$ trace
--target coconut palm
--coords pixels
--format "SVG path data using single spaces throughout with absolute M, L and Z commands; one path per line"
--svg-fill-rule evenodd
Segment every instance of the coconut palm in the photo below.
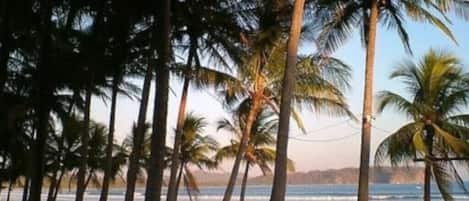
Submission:
M 279 127 L 277 135 L 278 142 L 276 146 L 277 152 L 276 154 L 275 171 L 270 201 L 283 201 L 285 197 L 287 177 L 286 173 L 287 169 L 288 136 L 290 127 L 289 121 L 291 114 L 291 107 L 294 94 L 295 81 L 295 69 L 297 62 L 297 54 L 300 41 L 301 28 L 303 23 L 303 19 L 305 2 L 304 0 L 295 0 L 294 2 L 288 39 L 286 59 L 284 69 L 283 86 L 281 94 L 281 101 L 279 115 L 280 116 L 279 123 Z
M 273 147 L 276 142 L 274 135 L 278 128 L 278 120 L 273 113 L 264 111 L 259 114 L 253 124 L 251 131 L 251 136 L 244 156 L 245 166 L 245 170 L 242 182 L 241 188 L 240 201 L 244 201 L 248 175 L 249 169 L 253 166 L 257 166 L 265 176 L 272 173 L 271 167 L 274 163 L 275 159 L 275 150 Z M 232 140 L 230 145 L 220 148 L 215 157 L 217 161 L 221 162 L 224 158 L 234 158 L 238 151 L 243 128 L 246 124 L 245 114 L 240 114 L 243 116 L 238 116 L 239 114 L 235 114 L 232 122 L 231 120 L 225 119 L 218 121 L 218 125 L 217 130 L 223 130 L 234 134 L 236 138 Z M 288 162 L 288 166 L 289 170 L 294 171 L 293 161 L 289 159 Z
M 203 68 L 200 63 L 200 54 L 210 58 L 209 65 L 220 68 L 227 68 L 229 63 L 233 61 L 236 63 L 238 54 L 240 48 L 236 46 L 239 35 L 240 29 L 233 17 L 233 13 L 229 12 L 224 6 L 224 1 L 209 1 L 205 2 L 195 1 L 186 1 L 182 2 L 175 2 L 177 10 L 174 24 L 178 26 L 174 28 L 173 35 L 177 44 L 175 49 L 183 52 L 187 49 L 187 61 L 183 68 L 176 69 L 183 78 L 183 83 L 178 112 L 176 131 L 176 137 L 174 142 L 173 151 L 171 172 L 169 180 L 167 198 L 168 201 L 177 201 L 176 182 L 179 167 L 178 162 L 179 150 L 182 136 L 181 136 L 186 110 L 186 105 L 191 82 L 205 83 L 213 86 L 218 83 L 211 83 L 210 80 L 198 80 L 203 77 L 195 77 L 196 74 L 203 73 L 219 73 L 213 69 Z M 195 85 L 200 86 L 200 84 L 195 83 Z M 202 21 L 198 19 L 207 19 Z M 223 77 L 223 73 L 219 77 Z
M 161 44 L 156 49 L 158 53 L 158 68 L 156 68 L 156 78 L 155 97 L 152 129 L 151 148 L 151 154 L 149 162 L 149 169 L 145 193 L 145 201 L 161 201 L 161 190 L 163 182 L 164 159 L 166 146 L 166 133 L 168 106 L 169 80 L 169 65 L 172 59 L 171 52 L 171 43 L 170 39 L 171 25 L 170 15 L 171 16 L 171 0 L 164 0 L 159 2 L 159 4 L 153 8 L 153 13 L 155 17 L 153 29 L 154 31 L 154 36 L 160 36 L 158 37 L 153 37 L 151 42 L 155 43 L 160 40 Z M 156 21 L 159 21 L 159 28 L 156 27 Z
M 439 29 L 452 40 L 456 41 L 450 30 L 446 25 L 449 21 L 447 17 L 448 13 L 454 11 L 460 16 L 467 17 L 467 2 L 458 0 L 440 1 L 436 0 L 422 1 L 401 0 L 397 1 L 360 0 L 360 1 L 341 0 L 339 1 L 315 1 L 317 9 L 312 9 L 316 12 L 317 20 L 324 25 L 320 38 L 320 49 L 322 49 L 328 54 L 344 43 L 354 32 L 355 27 L 360 28 L 361 38 L 366 49 L 365 77 L 364 88 L 364 97 L 362 117 L 362 140 L 361 144 L 358 199 L 360 201 L 364 201 L 368 200 L 369 167 L 369 157 L 372 113 L 373 79 L 375 52 L 378 24 L 380 23 L 389 29 L 398 33 L 406 50 L 411 53 L 409 41 L 409 37 L 404 25 L 405 19 L 410 19 L 414 21 L 428 23 L 433 25 Z
M 389 77 L 401 80 L 405 87 L 407 96 L 388 91 L 383 91 L 378 94 L 378 111 L 381 112 L 388 108 L 393 108 L 405 115 L 410 121 L 387 137 L 378 147 L 376 154 L 376 162 L 380 163 L 388 158 L 393 166 L 405 162 L 409 162 L 417 156 L 423 156 L 425 160 L 425 200 L 430 200 L 430 179 L 433 174 L 444 200 L 453 200 L 450 193 L 449 186 L 451 181 L 455 181 L 464 188 L 464 184 L 460 177 L 453 161 L 440 161 L 435 159 L 469 155 L 469 145 L 467 141 L 469 128 L 468 115 L 461 112 L 469 100 L 469 74 L 464 71 L 459 59 L 449 52 L 429 50 L 418 63 L 405 59 Z
M 193 193 L 198 193 L 199 189 L 197 181 L 192 172 L 190 167 L 194 166 L 200 169 L 207 168 L 211 169 L 217 167 L 216 161 L 211 158 L 210 154 L 214 153 L 218 148 L 218 142 L 210 136 L 203 134 L 204 130 L 207 125 L 205 118 L 189 113 L 184 120 L 183 132 L 181 144 L 181 151 L 179 159 L 180 161 L 180 166 L 178 167 L 177 186 L 179 186 L 182 178 L 185 187 L 190 198 L 192 199 Z
M 248 144 L 252 125 L 257 115 L 264 106 L 269 106 L 271 110 L 278 114 L 283 84 L 284 67 L 282 68 L 285 62 L 286 50 L 285 38 L 281 38 L 273 42 L 266 48 L 254 52 L 244 63 L 237 76 L 238 81 L 233 83 L 230 87 L 219 92 L 223 97 L 228 108 L 247 111 L 247 118 L 242 137 L 239 151 L 235 159 L 234 166 L 227 189 L 225 192 L 225 201 L 228 200 L 232 193 L 240 163 Z M 293 117 L 300 128 L 304 129 L 302 121 L 299 112 L 302 109 L 308 109 L 315 112 L 325 112 L 328 114 L 353 116 L 349 110 L 341 90 L 345 90 L 348 86 L 348 81 L 350 77 L 350 68 L 342 62 L 334 58 L 315 55 L 298 57 L 297 66 L 298 76 L 295 81 L 295 88 L 293 92 L 292 103 Z M 318 62 L 322 62 L 324 66 L 319 67 Z

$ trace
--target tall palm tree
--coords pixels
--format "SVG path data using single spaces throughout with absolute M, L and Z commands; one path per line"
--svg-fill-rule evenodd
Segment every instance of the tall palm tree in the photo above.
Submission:
M 40 31 L 40 56 L 37 67 L 37 73 L 35 94 L 36 102 L 35 109 L 37 117 L 37 132 L 34 146 L 33 159 L 33 164 L 39 165 L 31 173 L 31 187 L 29 199 L 31 201 L 40 201 L 42 185 L 43 181 L 44 165 L 45 145 L 48 133 L 48 124 L 50 108 L 49 103 L 53 90 L 50 85 L 50 81 L 48 78 L 48 71 L 50 71 L 50 66 L 51 62 L 50 60 L 49 49 L 51 45 L 51 38 L 50 34 L 51 30 L 52 3 L 48 0 L 43 0 L 39 2 L 40 4 L 40 20 L 41 24 Z
M 284 71 L 281 67 L 285 61 L 286 49 L 285 39 L 281 38 L 271 43 L 267 48 L 261 48 L 246 59 L 243 66 L 238 70 L 237 80 L 224 90 L 220 91 L 228 108 L 235 109 L 241 111 L 247 111 L 246 124 L 244 128 L 239 151 L 236 156 L 228 186 L 225 192 L 225 200 L 229 200 L 231 196 L 235 183 L 240 164 L 249 141 L 251 129 L 257 115 L 261 111 L 263 107 L 267 106 L 278 115 L 280 105 Z M 321 112 L 325 111 L 329 114 L 353 116 L 349 110 L 341 90 L 345 90 L 348 86 L 348 82 L 350 78 L 350 68 L 345 64 L 339 60 L 329 57 L 325 57 L 313 55 L 299 57 L 297 68 L 299 74 L 294 83 L 296 86 L 294 90 L 292 99 L 293 117 L 301 129 L 304 129 L 299 110 L 304 108 L 312 111 Z M 324 68 L 317 65 L 320 61 L 324 61 Z
M 200 58 L 200 54 L 211 58 L 210 65 L 218 67 L 228 67 L 228 63 L 232 61 L 236 62 L 239 50 L 236 46 L 240 30 L 234 19 L 233 14 L 223 7 L 226 2 L 220 1 L 208 1 L 204 3 L 197 1 L 187 1 L 176 3 L 176 13 L 175 22 L 178 26 L 173 34 L 178 42 L 176 49 L 188 49 L 187 61 L 185 68 L 181 69 L 183 78 L 183 85 L 181 94 L 176 127 L 176 137 L 174 142 L 170 176 L 169 180 L 167 198 L 168 201 L 177 201 L 177 187 L 176 183 L 179 166 L 178 158 L 182 135 L 182 130 L 184 121 L 190 83 L 195 79 L 195 82 L 205 82 L 208 84 L 218 84 L 200 80 L 195 75 L 199 73 L 204 73 L 205 69 L 201 69 Z M 217 71 L 209 70 L 209 73 L 217 73 Z M 201 21 L 197 19 L 205 19 L 207 20 Z
M 294 7 L 291 19 L 290 30 L 287 47 L 288 45 L 285 64 L 285 68 L 283 82 L 283 86 L 281 94 L 281 100 L 279 116 L 280 115 L 278 132 L 277 137 L 275 171 L 271 196 L 270 201 L 282 201 L 285 199 L 286 185 L 287 158 L 288 146 L 289 123 L 291 112 L 291 102 L 293 98 L 293 93 L 295 85 L 294 83 L 295 77 L 295 70 L 297 59 L 297 52 L 300 39 L 301 27 L 303 23 L 303 17 L 305 1 L 303 0 L 294 0 Z
M 199 188 L 197 182 L 189 166 L 195 166 L 200 169 L 207 168 L 211 169 L 217 167 L 217 164 L 215 160 L 211 158 L 210 154 L 217 151 L 219 146 L 217 141 L 210 136 L 203 134 L 205 127 L 208 125 L 205 118 L 189 113 L 184 120 L 183 132 L 181 146 L 181 152 L 179 156 L 180 164 L 178 168 L 178 174 L 176 182 L 179 187 L 182 178 L 190 198 L 193 193 L 199 193 Z
M 325 25 L 320 37 L 321 48 L 328 54 L 342 44 L 354 33 L 353 28 L 358 26 L 361 31 L 361 38 L 366 48 L 365 77 L 364 88 L 364 96 L 362 118 L 362 134 L 360 158 L 359 184 L 358 193 L 358 201 L 368 201 L 369 163 L 372 113 L 373 80 L 375 52 L 378 24 L 380 23 L 384 25 L 389 29 L 397 31 L 407 51 L 411 53 L 408 34 L 404 26 L 405 17 L 418 22 L 430 23 L 439 29 L 452 40 L 456 40 L 449 29 L 444 23 L 449 21 L 446 16 L 448 12 L 455 11 L 463 16 L 467 16 L 467 11 L 468 5 L 466 1 L 453 0 L 443 2 L 438 0 L 422 1 L 401 0 L 395 1 L 361 0 L 359 1 L 342 0 L 338 1 L 317 1 L 319 7 L 316 11 L 319 21 Z
M 278 128 L 278 120 L 271 112 L 263 111 L 257 116 L 252 128 L 250 140 L 248 143 L 248 147 L 244 156 L 245 165 L 245 169 L 241 187 L 240 201 L 244 201 L 249 169 L 252 166 L 258 166 L 264 175 L 271 174 L 272 170 L 270 166 L 274 164 L 275 158 L 275 149 L 272 148 L 276 142 L 274 135 L 275 132 Z M 219 120 L 217 130 L 224 130 L 232 133 L 237 137 L 232 140 L 230 145 L 220 148 L 215 157 L 219 162 L 226 158 L 234 158 L 238 151 L 243 128 L 246 123 L 244 118 L 234 114 L 234 122 L 227 119 Z M 288 167 L 292 172 L 294 169 L 293 161 L 289 159 L 288 162 Z
M 170 20 L 171 12 L 171 1 L 169 0 L 160 1 L 159 6 L 154 8 L 155 20 L 159 22 L 161 26 L 157 30 L 157 27 L 153 26 L 154 34 L 160 36 L 152 38 L 156 43 L 156 40 L 161 41 L 157 49 L 159 65 L 156 69 L 157 81 L 156 81 L 152 131 L 151 148 L 151 154 L 149 164 L 149 174 L 147 180 L 145 195 L 145 201 L 161 201 L 161 194 L 163 178 L 164 160 L 166 145 L 166 133 L 168 105 L 169 81 L 169 68 L 171 60 L 171 43 L 170 38 L 171 24 Z
M 468 120 L 469 115 L 460 113 L 469 99 L 469 74 L 464 71 L 459 59 L 449 52 L 430 50 L 417 62 L 406 60 L 399 64 L 389 78 L 401 80 L 405 87 L 408 97 L 389 91 L 383 91 L 378 94 L 378 111 L 381 112 L 388 108 L 393 108 L 403 113 L 410 121 L 386 138 L 378 147 L 375 158 L 378 164 L 388 157 L 392 165 L 411 161 L 417 156 L 423 156 L 425 160 L 425 188 L 424 201 L 430 201 L 430 179 L 433 174 L 444 200 L 452 200 L 449 187 L 451 181 L 455 181 L 465 189 L 464 183 L 460 177 L 453 161 L 439 161 L 434 158 L 448 158 L 458 156 L 468 157 L 469 153 L 469 146 L 467 142 Z

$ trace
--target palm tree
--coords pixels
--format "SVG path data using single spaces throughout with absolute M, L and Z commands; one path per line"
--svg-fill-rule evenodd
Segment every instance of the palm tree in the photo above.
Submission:
M 169 64 L 171 61 L 171 43 L 170 38 L 171 24 L 170 20 L 171 10 L 171 1 L 169 0 L 160 1 L 159 6 L 154 8 L 155 19 L 153 23 L 159 22 L 161 26 L 157 30 L 157 26 L 153 26 L 154 36 L 160 36 L 152 38 L 153 42 L 157 40 L 162 41 L 157 49 L 158 55 L 159 66 L 156 70 L 157 80 L 156 78 L 155 97 L 152 129 L 151 148 L 151 154 L 149 164 L 149 172 L 147 180 L 145 195 L 145 201 L 161 201 L 161 191 L 163 179 L 164 160 L 166 145 L 166 133 L 168 106 L 169 80 Z
M 171 166 L 171 172 L 169 180 L 167 198 L 168 201 L 177 201 L 177 187 L 176 183 L 179 166 L 178 158 L 182 135 L 182 130 L 184 121 L 190 83 L 195 81 L 199 83 L 206 82 L 206 84 L 213 85 L 218 83 L 210 83 L 210 80 L 197 80 L 202 77 L 194 77 L 200 73 L 219 73 L 211 69 L 203 68 L 200 63 L 200 54 L 211 58 L 212 65 L 226 67 L 229 61 L 235 61 L 239 50 L 236 46 L 238 35 L 232 33 L 238 33 L 240 28 L 233 19 L 233 14 L 222 6 L 227 2 L 217 1 L 203 3 L 196 1 L 186 1 L 184 2 L 176 2 L 178 10 L 176 13 L 180 13 L 175 19 L 175 24 L 179 25 L 173 33 L 178 45 L 174 48 L 183 47 L 179 49 L 188 49 L 187 62 L 184 68 L 180 69 L 176 69 L 183 78 L 183 84 L 178 113 L 176 129 L 176 137 L 174 142 Z M 202 22 L 198 19 L 207 19 Z M 218 76 L 223 78 L 223 73 Z M 201 85 L 196 83 L 194 85 Z
M 413 1 L 409 0 L 391 1 L 365 0 L 357 1 L 342 0 L 338 1 L 318 1 L 317 19 L 321 23 L 325 24 L 320 37 L 320 48 L 328 54 L 346 41 L 353 33 L 353 27 L 360 27 L 362 40 L 366 48 L 365 78 L 364 89 L 364 96 L 362 118 L 362 135 L 360 161 L 358 201 L 368 201 L 369 165 L 371 126 L 372 114 L 373 80 L 375 52 L 378 23 L 381 23 L 389 29 L 397 31 L 407 51 L 411 53 L 408 34 L 404 26 L 405 15 L 412 20 L 420 22 L 429 23 L 435 26 L 439 29 L 452 40 L 456 40 L 449 29 L 444 23 L 449 21 L 445 14 L 451 11 L 455 11 L 463 16 L 467 16 L 467 2 L 456 0 L 445 1 L 445 2 L 433 0 L 427 1 Z M 439 18 L 437 14 L 443 15 Z
M 254 52 L 244 63 L 237 76 L 237 81 L 233 83 L 226 89 L 219 92 L 224 98 L 227 106 L 242 111 L 247 111 L 246 124 L 244 128 L 239 151 L 236 156 L 228 186 L 225 192 L 225 201 L 230 199 L 235 183 L 240 163 L 248 144 L 252 125 L 257 115 L 263 107 L 267 106 L 278 115 L 281 98 L 281 93 L 283 85 L 282 81 L 284 73 L 283 65 L 286 54 L 286 49 L 285 38 L 275 40 L 266 48 L 259 48 L 259 51 Z M 310 55 L 299 58 L 297 68 L 299 76 L 295 80 L 295 88 L 293 92 L 292 103 L 293 117 L 301 129 L 304 129 L 299 110 L 305 108 L 313 111 L 320 112 L 326 111 L 329 114 L 353 116 L 349 110 L 341 90 L 345 90 L 348 86 L 348 81 L 350 78 L 350 68 L 342 62 L 334 58 L 315 55 Z M 325 61 L 321 67 L 317 65 L 320 61 Z
M 275 171 L 271 196 L 270 201 L 283 201 L 285 197 L 287 177 L 286 173 L 287 169 L 288 136 L 290 127 L 289 123 L 291 112 L 291 108 L 295 83 L 294 84 L 295 76 L 295 70 L 297 59 L 297 52 L 300 39 L 301 27 L 303 23 L 303 17 L 305 0 L 294 0 L 294 7 L 291 21 L 287 52 L 285 64 L 285 68 L 281 96 L 279 127 L 277 137 L 276 154 Z
M 190 166 L 195 166 L 200 169 L 207 168 L 211 169 L 217 167 L 216 161 L 211 158 L 210 154 L 218 150 L 218 142 L 210 136 L 204 136 L 203 134 L 204 130 L 207 125 L 206 119 L 190 113 L 185 117 L 181 146 L 181 151 L 179 159 L 180 161 L 180 166 L 178 167 L 177 186 L 179 186 L 182 178 L 190 198 L 194 192 L 198 194 L 199 190 L 195 177 L 190 169 Z
M 278 119 L 270 112 L 263 111 L 257 116 L 252 128 L 250 140 L 243 159 L 246 163 L 244 175 L 242 181 L 240 199 L 240 201 L 244 201 L 249 169 L 252 166 L 258 166 L 264 175 L 267 175 L 273 173 L 270 166 L 274 164 L 275 158 L 275 149 L 272 148 L 276 142 L 274 135 L 275 131 L 278 129 Z M 245 114 L 234 115 L 234 122 L 227 119 L 219 120 L 217 130 L 224 130 L 232 133 L 237 137 L 231 141 L 231 144 L 221 148 L 217 153 L 215 157 L 219 162 L 226 158 L 234 158 L 238 151 L 243 128 L 246 123 L 244 117 L 240 117 L 237 115 L 247 115 Z M 289 170 L 294 171 L 293 161 L 289 159 L 288 162 L 288 166 Z
M 469 74 L 465 72 L 458 58 L 448 52 L 429 50 L 418 63 L 405 59 L 389 77 L 401 80 L 407 90 L 408 97 L 389 91 L 383 91 L 378 94 L 378 111 L 381 112 L 388 108 L 393 108 L 403 113 L 410 121 L 386 138 L 378 147 L 375 158 L 378 164 L 388 157 L 392 165 L 398 165 L 399 163 L 412 161 L 417 156 L 423 156 L 425 160 L 425 201 L 430 201 L 430 179 L 433 174 L 444 200 L 453 200 L 449 188 L 450 182 L 455 180 L 465 190 L 464 184 L 456 169 L 453 161 L 439 161 L 435 158 L 446 158 L 462 156 L 467 157 L 469 153 L 469 146 L 467 142 L 468 120 L 469 115 L 460 113 L 469 99 Z

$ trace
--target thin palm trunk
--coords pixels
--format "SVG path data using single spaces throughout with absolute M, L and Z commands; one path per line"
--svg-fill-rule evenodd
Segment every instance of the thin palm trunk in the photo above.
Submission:
M 161 46 L 158 50 L 159 56 L 159 66 L 156 70 L 157 79 L 156 84 L 155 99 L 152 130 L 151 147 L 151 153 L 149 163 L 149 168 L 145 196 L 145 201 L 160 201 L 163 181 L 164 162 L 165 150 L 166 133 L 168 106 L 169 80 L 170 45 L 170 0 L 162 0 L 161 12 L 155 12 L 160 18 L 161 28 L 157 30 L 155 26 L 153 28 L 155 33 L 160 33 L 161 37 L 151 39 L 153 42 L 157 39 L 162 41 Z
M 57 184 L 55 188 L 54 193 L 52 200 L 52 201 L 56 201 L 58 193 L 59 192 L 61 183 L 62 183 L 63 177 L 65 174 L 66 173 L 65 168 L 62 168 L 61 172 L 57 181 Z
M 93 174 L 91 173 L 95 170 L 91 169 L 89 172 L 88 178 L 87 176 L 85 183 L 84 188 L 86 190 L 92 178 Z
M 31 183 L 29 201 L 40 201 L 43 181 L 45 150 L 46 141 L 48 134 L 48 129 L 50 106 L 49 107 L 50 101 L 49 100 L 52 95 L 52 91 L 49 81 L 48 76 L 51 76 L 48 74 L 49 58 L 49 48 L 51 39 L 50 34 L 52 9 L 51 8 L 51 2 L 48 0 L 42 0 L 40 6 L 42 26 L 40 32 L 41 41 L 40 58 L 37 68 L 37 72 L 38 72 L 36 80 L 38 83 L 38 88 L 35 92 L 36 101 L 35 110 L 37 124 L 36 135 L 32 151 L 32 162 L 35 166 L 31 172 Z
M 7 197 L 6 201 L 10 201 L 11 191 L 12 191 L 13 181 L 9 181 L 9 183 Z
M 23 188 L 23 190 L 22 201 L 26 201 L 28 200 L 28 196 L 30 180 L 28 176 L 25 177 L 25 182 Z
M 285 72 L 283 80 L 283 86 L 281 94 L 281 100 L 279 118 L 279 126 L 277 136 L 275 167 L 272 190 L 270 200 L 273 201 L 284 201 L 285 197 L 287 176 L 287 164 L 288 140 L 290 123 L 291 101 L 293 95 L 295 78 L 295 70 L 296 66 L 299 41 L 303 19 L 304 8 L 305 0 L 295 0 L 294 4 L 294 8 L 291 21 L 290 33 L 287 48 L 287 55 L 285 68 Z
M 86 188 L 86 183 L 85 179 L 87 170 L 88 156 L 89 137 L 90 125 L 90 118 L 91 98 L 92 94 L 91 90 L 92 84 L 91 77 L 90 80 L 86 87 L 85 104 L 83 127 L 83 133 L 81 137 L 81 147 L 80 149 L 81 157 L 79 169 L 77 175 L 76 197 L 75 201 L 83 201 L 84 197 L 84 193 Z
M 56 190 L 57 180 L 57 172 L 56 170 L 50 179 L 50 183 L 47 197 L 47 201 L 52 201 L 54 193 L 55 188 Z
M 249 169 L 249 165 L 250 165 L 249 161 L 247 161 L 246 164 L 245 170 L 242 182 L 240 196 L 240 201 L 244 201 L 245 199 L 245 194 L 247 185 L 247 181 Z
M 239 147 L 235 159 L 230 177 L 224 196 L 223 201 L 230 201 L 233 193 L 239 171 L 240 165 L 242 160 L 244 156 L 245 151 L 248 145 L 251 129 L 256 117 L 260 107 L 259 99 L 262 98 L 257 94 L 255 94 L 252 99 L 252 104 L 246 121 L 246 125 L 244 129 L 243 134 L 241 138 Z M 258 89 L 256 93 L 259 93 Z
M 426 145 L 428 148 L 428 152 L 429 150 L 428 156 L 425 157 L 425 166 L 424 185 L 424 201 L 430 201 L 431 199 L 431 181 L 432 169 L 431 160 L 433 156 L 433 143 L 434 131 L 432 126 L 431 125 L 427 125 L 425 129 L 426 133 L 426 138 L 425 136 Z
M 182 176 L 185 164 L 184 163 L 180 164 L 180 165 L 177 181 L 176 192 L 179 193 L 179 189 Z
M 105 169 L 102 186 L 101 193 L 99 201 L 107 201 L 107 200 L 111 178 L 112 166 L 112 151 L 114 144 L 113 142 L 114 140 L 115 121 L 116 111 L 117 97 L 119 80 L 120 78 L 117 72 L 114 76 L 113 81 L 111 102 L 109 128 L 106 151 L 106 158 Z
M 360 163 L 359 176 L 358 197 L 358 201 L 368 201 L 369 197 L 369 171 L 370 145 L 371 131 L 372 109 L 373 87 L 374 65 L 375 56 L 376 38 L 378 15 L 378 2 L 375 0 L 371 0 L 371 8 L 369 22 L 369 27 L 367 31 L 368 41 L 366 52 L 365 80 L 364 93 L 363 111 L 362 124 L 362 135 L 361 142 Z
M 142 94 L 140 103 L 138 116 L 136 133 L 135 135 L 131 153 L 129 159 L 129 167 L 127 173 L 127 181 L 126 188 L 125 201 L 134 201 L 134 196 L 135 188 L 139 166 L 138 162 L 141 157 L 141 150 L 143 146 L 145 131 L 146 116 L 149 96 L 150 92 L 150 87 L 152 79 L 153 70 L 152 63 L 147 66 L 147 70 L 146 72 L 143 84 Z
M 184 181 L 186 189 L 189 199 L 189 201 L 193 201 L 191 190 L 189 185 L 189 181 L 187 177 L 185 176 L 187 175 L 183 175 L 184 179 Z
M 171 159 L 171 169 L 169 182 L 168 186 L 167 201 L 177 201 L 177 181 L 176 183 L 177 177 L 178 169 L 180 161 L 179 156 L 180 148 L 182 140 L 184 122 L 186 114 L 186 108 L 189 89 L 190 77 L 192 62 L 195 53 L 195 46 L 191 44 L 187 62 L 185 76 L 182 90 L 177 122 L 176 129 L 176 134 L 173 149 L 173 153 Z

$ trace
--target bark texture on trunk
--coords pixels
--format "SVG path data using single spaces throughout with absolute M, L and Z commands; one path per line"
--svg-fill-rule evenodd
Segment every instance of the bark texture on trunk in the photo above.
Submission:
M 161 27 L 158 31 L 162 36 L 157 39 L 162 41 L 159 49 L 158 47 L 159 58 L 158 60 L 160 64 L 156 70 L 156 74 L 157 76 L 153 120 L 151 146 L 151 152 L 147 182 L 145 194 L 145 201 L 160 201 L 163 181 L 164 164 L 166 133 L 168 106 L 169 80 L 170 47 L 170 0 L 163 0 L 160 12 L 156 12 L 160 19 Z
M 92 91 L 91 93 L 92 81 L 92 75 L 89 82 L 87 85 L 85 97 L 85 105 L 83 125 L 83 132 L 81 138 L 81 143 L 82 143 L 80 151 L 82 157 L 80 163 L 79 169 L 77 175 L 77 179 L 76 194 L 75 201 L 84 201 L 84 195 L 86 188 L 86 177 L 88 158 L 89 137 L 90 125 L 90 117 L 91 101 Z
M 366 52 L 365 80 L 364 85 L 364 94 L 362 118 L 362 133 L 361 144 L 360 161 L 359 176 L 358 197 L 358 201 L 368 201 L 369 197 L 369 172 L 370 150 L 371 129 L 372 111 L 373 86 L 374 66 L 375 55 L 376 39 L 377 26 L 378 16 L 378 2 L 375 0 L 371 0 L 371 8 L 369 22 L 369 27 L 367 31 L 368 41 Z
M 270 201 L 284 201 L 285 197 L 287 177 L 287 162 L 288 140 L 290 124 L 291 102 L 293 94 L 295 82 L 295 75 L 297 59 L 297 55 L 303 17 L 305 0 L 295 0 L 293 14 L 292 13 L 290 32 L 287 47 L 287 55 L 281 95 L 281 99 L 279 119 L 279 126 L 277 136 L 275 168 L 272 191 L 271 194 Z
M 131 153 L 129 157 L 129 167 L 127 173 L 125 201 L 134 201 L 135 184 L 136 186 L 137 174 L 140 168 L 138 162 L 141 157 L 141 151 L 143 146 L 145 134 L 145 128 L 147 109 L 151 83 L 152 79 L 153 69 L 153 63 L 149 63 L 145 76 L 142 91 L 137 122 L 137 126 Z
M 115 121 L 116 111 L 117 97 L 119 86 L 118 87 L 120 78 L 119 73 L 115 73 L 113 80 L 113 84 L 112 89 L 110 115 L 109 126 L 109 130 L 107 138 L 106 155 L 106 160 L 104 173 L 102 186 L 101 193 L 99 201 L 107 201 L 109 189 L 110 181 L 111 181 L 112 163 L 113 163 L 112 159 L 113 155 L 112 155 L 114 143 Z
M 192 62 L 195 52 L 194 46 L 191 45 L 186 66 L 186 71 L 184 75 L 185 76 L 183 85 L 182 90 L 177 122 L 175 139 L 173 147 L 173 153 L 171 157 L 171 165 L 169 182 L 168 186 L 167 201 L 177 201 L 177 176 L 180 159 L 179 159 L 181 143 L 182 143 L 184 122 L 186 115 L 186 108 L 189 90 L 190 76 L 192 66 Z
M 247 184 L 248 174 L 249 170 L 249 166 L 250 164 L 248 160 L 246 163 L 246 165 L 245 170 L 242 182 L 240 196 L 240 201 L 244 201 L 245 200 L 245 196 Z

